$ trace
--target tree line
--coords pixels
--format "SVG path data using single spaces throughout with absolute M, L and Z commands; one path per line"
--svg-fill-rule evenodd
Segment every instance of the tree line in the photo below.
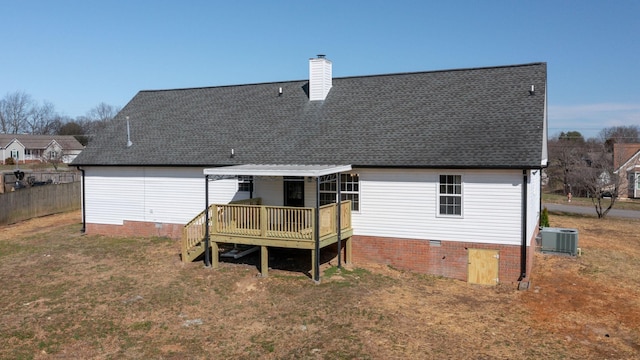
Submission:
M 92 136 L 104 127 L 121 109 L 103 102 L 88 111 L 85 115 L 74 118 L 58 113 L 52 103 L 46 101 L 40 102 L 35 100 L 30 94 L 20 91 L 14 91 L 6 94 L 0 101 L 0 133 L 7 134 L 57 135 L 73 135 L 81 144 L 86 145 Z
M 603 218 L 614 205 L 620 192 L 627 190 L 620 187 L 625 179 L 618 176 L 615 166 L 627 160 L 622 158 L 623 153 L 614 153 L 615 144 L 634 143 L 640 143 L 640 126 L 634 125 L 630 126 L 618 126 L 601 129 L 597 137 L 585 139 L 579 131 L 562 132 L 551 137 L 548 142 L 549 164 L 546 170 L 547 178 L 547 186 L 550 191 L 567 195 L 591 198 L 599 218 Z

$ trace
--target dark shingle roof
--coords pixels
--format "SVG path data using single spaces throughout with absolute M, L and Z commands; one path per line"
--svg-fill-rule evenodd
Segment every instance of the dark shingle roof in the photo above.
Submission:
M 209 166 L 241 164 L 350 164 L 357 166 L 488 168 L 538 168 L 541 164 L 545 131 L 546 63 L 535 63 L 510 66 L 339 78 L 333 78 L 333 86 L 326 100 L 310 102 L 306 92 L 308 80 L 203 88 L 151 91 L 141 91 L 125 106 L 112 123 L 88 145 L 72 164 L 77 165 L 188 165 Z M 130 118 L 132 147 L 127 148 L 126 115 Z M 531 85 L 535 85 L 535 95 L 530 95 Z M 281 86 L 283 95 L 277 95 Z M 232 148 L 236 156 L 230 156 Z
M 39 135 L 17 134 L 0 134 L 0 148 L 5 147 L 12 141 L 15 139 L 24 145 L 26 149 L 46 149 L 54 139 L 64 150 L 81 150 L 85 147 L 80 143 L 79 143 L 75 137 L 70 135 Z

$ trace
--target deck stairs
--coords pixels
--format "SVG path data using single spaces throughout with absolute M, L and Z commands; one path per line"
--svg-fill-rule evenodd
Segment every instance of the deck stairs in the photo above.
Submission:
M 203 254 L 205 250 L 205 245 L 204 243 L 206 230 L 205 225 L 206 217 L 205 211 L 203 211 L 198 214 L 188 223 L 183 227 L 182 244 L 182 261 L 186 263 L 191 262 Z M 253 198 L 251 199 L 234 201 L 229 204 L 261 205 L 262 201 L 261 198 Z M 212 221 L 218 216 L 217 212 L 214 218 L 213 213 L 218 207 L 214 203 L 208 207 L 209 215 L 209 225 L 211 229 Z

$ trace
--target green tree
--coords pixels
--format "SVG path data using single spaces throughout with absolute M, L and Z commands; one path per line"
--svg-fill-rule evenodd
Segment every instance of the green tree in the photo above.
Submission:
M 558 140 L 565 141 L 570 141 L 581 144 L 585 142 L 585 140 L 582 134 L 578 131 L 570 131 L 566 132 L 561 132 L 559 136 L 558 135 Z
M 83 146 L 86 146 L 88 142 L 88 138 L 85 134 L 83 127 L 75 121 L 69 121 L 62 125 L 58 131 L 58 135 L 71 135 L 75 137 Z

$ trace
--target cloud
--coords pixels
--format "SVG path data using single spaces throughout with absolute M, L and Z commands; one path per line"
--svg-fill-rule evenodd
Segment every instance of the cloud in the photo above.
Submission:
M 615 126 L 640 126 L 640 104 L 618 103 L 597 103 L 595 104 L 569 105 L 561 105 L 549 106 L 548 112 L 549 122 L 549 134 L 553 135 L 562 131 L 580 131 L 585 138 L 596 137 L 602 129 Z

